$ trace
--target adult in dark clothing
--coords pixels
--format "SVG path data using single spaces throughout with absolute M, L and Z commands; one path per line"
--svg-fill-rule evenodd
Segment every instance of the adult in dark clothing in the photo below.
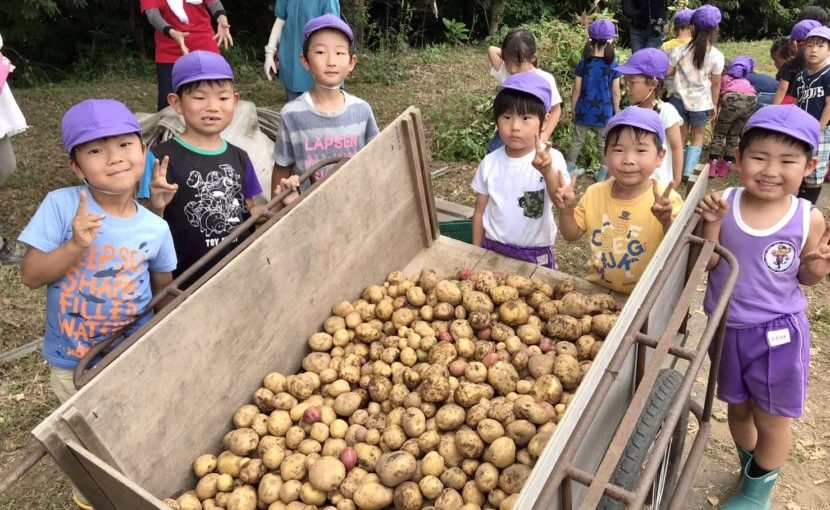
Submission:
M 660 48 L 664 37 L 663 29 L 668 17 L 668 0 L 623 0 L 622 5 L 624 15 L 630 19 L 629 39 L 632 53 L 644 48 Z

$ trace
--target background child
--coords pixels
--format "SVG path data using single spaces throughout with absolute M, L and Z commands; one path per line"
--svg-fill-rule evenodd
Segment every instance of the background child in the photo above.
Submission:
M 770 494 L 791 447 L 791 420 L 801 415 L 805 404 L 810 353 L 810 331 L 805 311 L 808 303 L 798 284 L 813 285 L 822 281 L 830 271 L 830 231 L 826 231 L 823 215 L 805 200 L 793 197 L 805 176 L 812 172 L 818 162 L 813 155 L 819 143 L 819 124 L 813 117 L 794 106 L 761 107 L 748 121 L 737 154 L 741 187 L 712 192 L 700 203 L 698 210 L 704 221 L 702 237 L 719 242 L 738 259 L 740 275 L 731 296 L 717 383 L 718 397 L 728 403 L 728 423 L 737 448 L 741 467 L 742 487 L 722 508 L 770 508 Z M 707 314 L 711 313 L 727 278 L 728 268 L 715 255 L 711 261 L 704 307 Z
M 172 280 L 171 272 L 177 265 L 169 227 L 163 220 L 136 203 L 134 199 L 135 190 L 144 170 L 145 155 L 138 120 L 122 103 L 110 100 L 86 100 L 70 108 L 64 116 L 61 126 L 63 146 L 69 157 L 69 168 L 86 184 L 52 191 L 48 194 L 18 239 L 28 246 L 21 268 L 21 281 L 33 290 L 46 285 L 46 325 L 42 353 L 51 368 L 50 385 L 62 403 L 74 394 L 73 371 L 80 359 L 96 345 L 118 329 L 132 323 L 129 334 L 151 318 L 151 313 L 137 320 L 154 295 Z M 80 492 L 73 486 L 73 497 L 79 508 L 92 508 Z
M 239 97 L 234 88 L 234 75 L 227 61 L 220 55 L 211 52 L 195 51 L 182 57 L 174 64 L 172 72 L 174 91 L 168 98 L 172 107 L 184 118 L 185 130 L 182 135 L 155 146 L 152 153 L 156 160 L 152 180 L 146 173 L 139 196 L 149 196 L 151 210 L 164 217 L 170 226 L 179 263 L 173 274 L 178 277 L 250 216 L 254 197 L 262 192 L 252 163 L 245 152 L 221 138 L 221 133 L 231 122 Z M 190 285 L 211 267 L 207 266 L 189 278 L 185 285 Z M 236 239 L 227 251 L 232 250 L 241 239 Z
M 806 111 L 819 121 L 821 132 L 817 153 L 818 163 L 813 173 L 805 177 L 798 193 L 798 198 L 806 198 L 815 205 L 821 192 L 821 186 L 824 181 L 830 156 L 830 129 L 827 124 L 830 120 L 830 66 L 827 61 L 830 56 L 830 28 L 821 26 L 810 31 L 807 37 L 803 51 L 806 67 L 795 76 L 794 86 L 798 107 Z
M 579 154 L 589 132 L 595 132 L 600 152 L 604 152 L 604 141 L 601 132 L 608 121 L 619 110 L 620 94 L 619 74 L 616 70 L 617 66 L 614 51 L 614 40 L 616 36 L 616 28 L 611 20 L 601 19 L 591 23 L 588 28 L 589 40 L 584 47 L 582 59 L 576 67 L 572 98 L 572 108 L 575 126 L 567 159 L 569 172 L 578 174 L 576 163 Z M 594 176 L 598 180 L 604 180 L 607 172 L 604 163 Z
M 505 145 L 488 154 L 480 164 L 471 184 L 476 200 L 473 222 L 473 243 L 506 256 L 551 268 L 557 267 L 553 246 L 556 234 L 556 226 L 552 210 L 552 199 L 562 180 L 569 182 L 564 159 L 560 153 L 541 142 L 541 134 L 550 118 L 550 86 L 547 80 L 532 72 L 512 74 L 505 80 L 494 101 L 493 112 L 501 136 Z
M 274 167 L 272 173 L 272 196 L 287 186 L 296 188 L 300 185 L 297 177 L 319 162 L 334 158 L 353 156 L 379 133 L 370 104 L 342 90 L 341 85 L 356 65 L 353 44 L 353 34 L 349 26 L 337 16 L 329 14 L 313 19 L 305 26 L 303 52 L 301 59 L 302 65 L 310 72 L 314 82 L 313 88 L 282 108 L 280 128 L 274 149 Z M 325 169 L 314 174 L 313 181 L 321 179 L 327 174 Z
M 717 117 L 720 86 L 720 78 L 724 65 L 724 56 L 714 45 L 722 15 L 718 8 L 707 4 L 696 9 L 692 17 L 693 31 L 693 40 L 687 45 L 676 48 L 670 55 L 671 66 L 668 75 L 674 75 L 674 91 L 670 101 L 683 119 L 684 123 L 681 127 L 682 138 L 685 142 L 689 128 L 691 131 L 691 143 L 685 148 L 683 174 L 684 180 L 690 176 L 701 155 L 706 125 L 712 119 Z
M 756 102 L 756 91 L 745 77 L 754 69 L 754 60 L 747 56 L 739 56 L 732 60 L 722 80 L 720 107 L 709 152 L 709 177 L 726 177 L 731 169 L 735 160 L 734 153 L 738 145 L 743 126 L 755 110 Z
M 802 71 L 806 64 L 804 59 L 803 48 L 807 38 L 807 34 L 813 29 L 822 26 L 817 20 L 802 20 L 795 24 L 790 35 L 790 43 L 791 51 L 795 52 L 794 56 L 780 66 L 776 75 L 778 82 L 778 88 L 771 104 L 793 104 L 795 95 L 793 83 L 798 73 Z
M 662 44 L 661 49 L 668 54 L 677 47 L 686 45 L 691 41 L 692 35 L 692 31 L 691 20 L 694 10 L 685 8 L 677 12 L 673 19 L 673 26 L 674 38 L 667 41 Z
M 658 113 L 666 135 L 663 146 L 665 153 L 661 163 L 651 176 L 662 186 L 668 186 L 673 183 L 674 187 L 679 185 L 682 177 L 683 159 L 683 143 L 680 128 L 684 122 L 675 107 L 662 101 L 658 97 L 662 82 L 669 67 L 669 59 L 662 51 L 652 48 L 645 48 L 634 53 L 624 65 L 620 66 L 617 70 L 624 75 L 623 80 L 630 103 L 639 107 L 653 110 Z
M 501 84 L 512 74 L 532 71 L 547 80 L 551 89 L 550 110 L 551 117 L 540 137 L 543 142 L 550 140 L 551 136 L 561 117 L 561 105 L 562 101 L 553 75 L 537 67 L 536 41 L 533 35 L 528 31 L 523 29 L 513 29 L 505 36 L 501 48 L 492 46 L 488 47 L 488 59 L 491 66 L 490 74 Z M 504 144 L 498 137 L 498 130 L 488 146 L 488 153 Z
M 587 279 L 623 293 L 631 293 L 682 205 L 682 199 L 670 186 L 664 187 L 651 178 L 664 156 L 665 133 L 659 115 L 651 109 L 630 106 L 612 118 L 606 127 L 606 163 L 612 179 L 591 185 L 576 205 L 574 185 L 562 187 L 555 197 L 555 203 L 560 209 L 560 227 L 563 238 L 572 242 L 588 232 L 590 237 L 591 259 L 588 263 Z
M 336 16 L 340 16 L 340 5 L 339 0 L 276 0 L 274 6 L 274 12 L 276 16 L 265 51 L 264 72 L 268 80 L 272 80 L 272 74 L 277 74 L 285 89 L 287 102 L 293 100 L 312 88 L 312 78 L 308 71 L 300 63 L 299 56 L 302 52 L 303 42 L 303 30 L 307 22 L 316 17 L 329 13 Z

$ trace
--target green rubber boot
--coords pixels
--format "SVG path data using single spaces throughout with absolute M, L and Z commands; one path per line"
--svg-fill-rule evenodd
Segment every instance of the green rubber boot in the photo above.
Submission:
M 736 447 L 740 463 L 741 469 L 742 474 L 747 468 L 753 456 L 752 453 L 736 445 Z
M 757 478 L 750 477 L 748 473 L 751 461 L 742 471 L 742 478 L 741 487 L 739 491 L 731 497 L 721 509 L 724 510 L 769 510 L 771 506 L 770 496 L 779 475 L 780 469 L 776 469 L 765 474 Z

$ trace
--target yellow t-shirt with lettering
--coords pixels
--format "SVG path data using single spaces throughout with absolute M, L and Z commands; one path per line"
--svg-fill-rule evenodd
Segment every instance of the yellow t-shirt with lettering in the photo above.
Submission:
M 663 227 L 651 211 L 654 201 L 654 193 L 651 186 L 640 196 L 627 200 L 612 198 L 611 193 L 614 179 L 590 185 L 574 210 L 574 217 L 577 224 L 587 235 L 592 256 L 587 264 L 587 280 L 626 294 L 631 292 L 651 259 L 664 236 Z M 684 200 L 673 190 L 668 197 L 673 205 L 672 218 L 677 217 Z M 661 193 L 665 190 L 665 186 L 658 184 L 658 188 Z

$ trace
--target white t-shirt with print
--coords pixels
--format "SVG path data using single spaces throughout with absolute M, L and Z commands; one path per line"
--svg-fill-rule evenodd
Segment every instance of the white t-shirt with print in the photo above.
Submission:
M 505 151 L 505 147 L 501 147 L 486 156 L 480 164 L 471 183 L 471 187 L 475 193 L 488 196 L 488 202 L 483 215 L 483 224 L 486 238 L 502 243 L 522 247 L 544 247 L 553 246 L 557 230 L 552 209 L 553 204 L 548 194 L 544 178 L 531 164 L 535 156 L 535 151 L 530 151 L 527 155 L 517 158 L 509 157 Z M 566 184 L 570 184 L 570 176 L 567 171 L 565 159 L 559 151 L 550 149 L 553 169 L 560 173 Z
M 725 64 L 724 55 L 714 45 L 707 50 L 701 69 L 697 69 L 694 65 L 693 58 L 694 52 L 692 46 L 684 45 L 676 48 L 670 53 L 670 64 L 676 67 L 676 73 L 674 77 L 674 95 L 681 98 L 687 111 L 694 112 L 712 110 L 714 106 L 711 90 L 711 75 L 721 75 Z
M 550 84 L 551 90 L 551 107 L 562 103 L 562 99 L 558 90 L 555 79 L 552 74 L 543 70 L 538 68 L 535 68 L 531 71 L 542 77 Z M 490 66 L 490 75 L 497 80 L 498 80 L 499 84 L 503 83 L 509 75 L 507 72 L 505 64 L 502 61 L 502 63 L 498 70 Z
M 656 181 L 664 186 L 668 186 L 673 179 L 672 156 L 672 151 L 667 138 L 663 145 L 666 152 L 663 160 L 660 166 L 654 170 L 652 176 Z M 659 102 L 658 106 L 659 110 L 659 116 L 666 132 L 670 128 L 676 125 L 682 125 L 683 121 L 677 110 L 672 104 L 665 102 Z

